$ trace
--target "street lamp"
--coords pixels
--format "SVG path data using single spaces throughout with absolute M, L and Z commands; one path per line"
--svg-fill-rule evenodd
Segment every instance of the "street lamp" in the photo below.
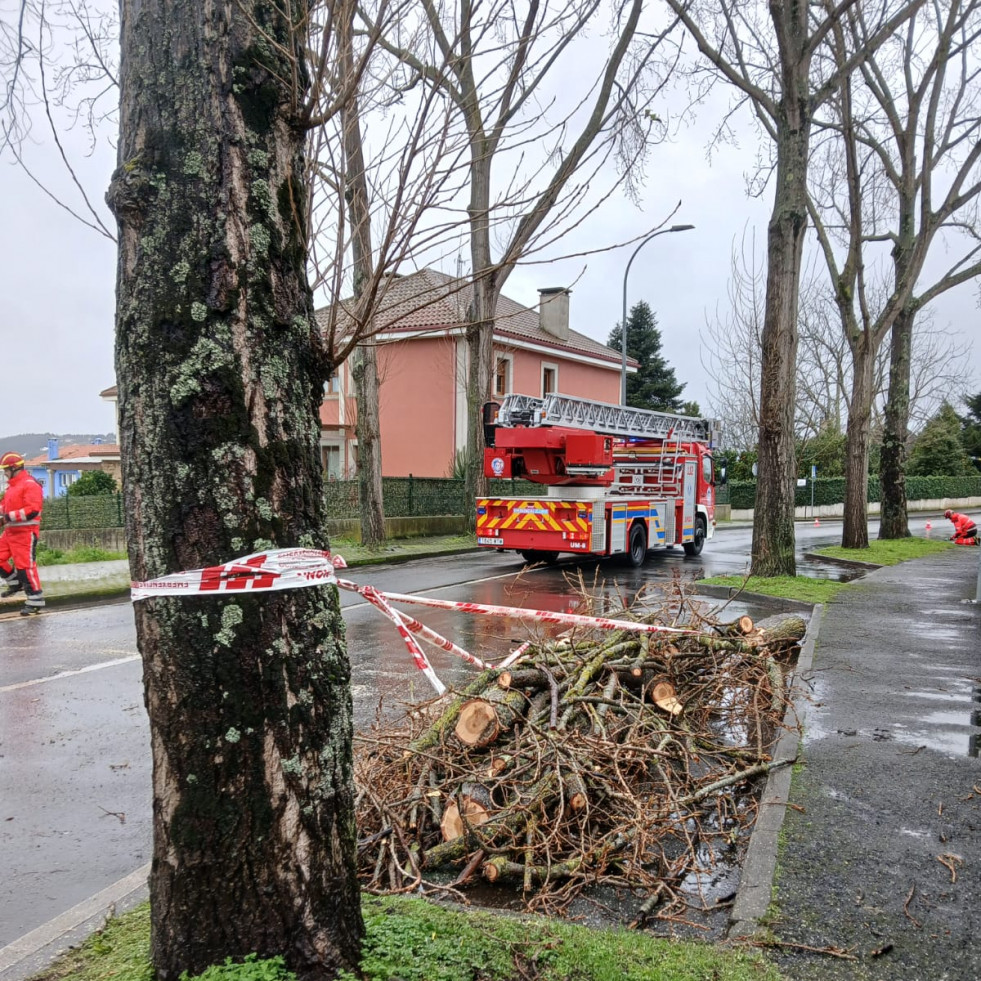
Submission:
M 627 278 L 632 262 L 643 246 L 657 236 L 668 233 L 686 231 L 696 227 L 687 223 L 683 225 L 674 225 L 668 228 L 657 230 L 645 237 L 638 245 L 632 254 L 625 269 L 623 281 L 623 299 L 621 329 L 621 384 L 620 401 L 622 405 L 626 405 L 627 399 L 626 389 L 627 385 Z

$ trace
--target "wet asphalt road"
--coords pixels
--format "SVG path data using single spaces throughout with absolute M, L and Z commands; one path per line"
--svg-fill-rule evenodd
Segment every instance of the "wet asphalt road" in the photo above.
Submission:
M 150 858 L 150 751 L 132 612 L 128 602 L 76 610 L 52 611 L 26 622 L 15 619 L 0 623 L 0 876 L 0 948 L 144 865 Z M 525 571 L 514 553 L 483 552 L 352 569 L 346 578 L 384 590 L 456 600 L 554 610 L 574 610 L 579 596 L 571 580 L 579 573 L 592 592 L 606 592 L 613 607 L 651 583 L 682 577 L 744 572 L 748 564 L 751 528 L 728 528 L 711 540 L 700 557 L 688 560 L 679 548 L 651 555 L 642 570 L 611 563 L 565 564 Z M 341 593 L 352 663 L 356 726 L 364 726 L 372 720 L 380 699 L 393 712 L 400 703 L 432 695 L 389 622 L 354 593 Z M 522 623 L 415 607 L 409 611 L 440 633 L 486 660 L 495 660 L 529 635 Z M 798 551 L 838 541 L 840 522 L 797 526 Z M 472 675 L 473 668 L 439 651 L 431 656 L 438 676 L 450 686 Z M 799 572 L 835 576 L 839 569 L 802 563 Z M 724 618 L 754 611 L 746 605 L 728 608 Z

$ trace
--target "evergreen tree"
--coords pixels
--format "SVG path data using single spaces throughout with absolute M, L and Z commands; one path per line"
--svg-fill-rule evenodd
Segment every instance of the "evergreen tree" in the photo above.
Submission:
M 966 451 L 970 457 L 974 467 L 981 471 L 981 392 L 974 395 L 964 395 L 963 400 L 968 409 L 968 414 L 960 418 L 962 427 L 961 439 Z
M 961 422 L 949 403 L 944 402 L 937 414 L 926 425 L 913 444 L 906 471 L 908 475 L 927 476 L 963 476 L 972 474 L 971 462 L 961 440 Z
M 661 355 L 661 335 L 651 308 L 645 301 L 640 301 L 631 308 L 627 320 L 627 354 L 639 363 L 637 374 L 628 375 L 626 404 L 633 407 L 678 413 L 683 412 L 685 405 L 680 396 L 687 384 L 676 381 L 675 372 Z M 611 332 L 608 343 L 611 348 L 622 350 L 621 324 L 617 324 Z

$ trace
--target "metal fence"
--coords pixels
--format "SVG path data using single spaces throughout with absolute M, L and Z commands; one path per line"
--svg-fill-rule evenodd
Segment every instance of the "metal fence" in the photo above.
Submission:
M 124 526 L 122 494 L 109 495 L 77 496 L 69 495 L 46 501 L 43 508 L 41 526 L 41 530 L 113 528 Z
M 382 478 L 385 517 L 460 516 L 469 514 L 471 506 L 465 499 L 465 488 L 463 479 L 443 478 L 422 478 L 409 476 L 404 478 Z M 77 497 L 67 496 L 45 502 L 41 528 L 52 530 L 119 527 L 123 525 L 124 508 L 121 494 Z M 325 483 L 325 498 L 328 516 L 337 519 L 356 519 L 360 517 L 357 480 L 330 480 Z M 491 480 L 490 495 L 497 496 L 542 495 L 542 486 L 521 480 Z
M 472 505 L 465 498 L 464 480 L 451 478 L 423 478 L 410 476 L 382 478 L 384 513 L 389 518 L 469 515 Z M 74 529 L 122 527 L 124 513 L 122 495 L 115 494 L 102 496 L 62 497 L 45 503 L 41 529 Z M 907 477 L 907 499 L 962 498 L 981 494 L 981 478 Z M 357 480 L 328 480 L 325 485 L 325 497 L 328 516 L 335 519 L 356 519 L 360 517 Z M 730 504 L 735 508 L 753 508 L 755 501 L 756 482 L 734 482 L 716 487 L 717 504 Z M 545 488 L 527 480 L 490 480 L 490 496 L 544 496 Z M 814 503 L 819 505 L 838 503 L 844 500 L 844 478 L 826 478 L 815 481 L 816 492 Z M 811 504 L 811 485 L 796 488 L 797 505 Z M 880 501 L 878 478 L 870 478 L 868 501 Z

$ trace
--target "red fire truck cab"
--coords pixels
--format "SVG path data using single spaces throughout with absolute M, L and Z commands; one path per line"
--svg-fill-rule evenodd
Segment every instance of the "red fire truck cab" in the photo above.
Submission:
M 634 566 L 642 565 L 649 550 L 681 545 L 689 557 L 698 555 L 715 530 L 715 480 L 712 452 L 721 431 L 717 421 L 644 410 L 556 394 L 541 398 L 512 394 L 484 406 L 486 476 L 496 478 L 521 478 L 542 485 L 542 494 L 531 497 L 492 497 L 477 499 L 477 540 L 480 547 L 519 551 L 527 561 L 552 561 L 561 553 L 601 556 L 622 555 Z

